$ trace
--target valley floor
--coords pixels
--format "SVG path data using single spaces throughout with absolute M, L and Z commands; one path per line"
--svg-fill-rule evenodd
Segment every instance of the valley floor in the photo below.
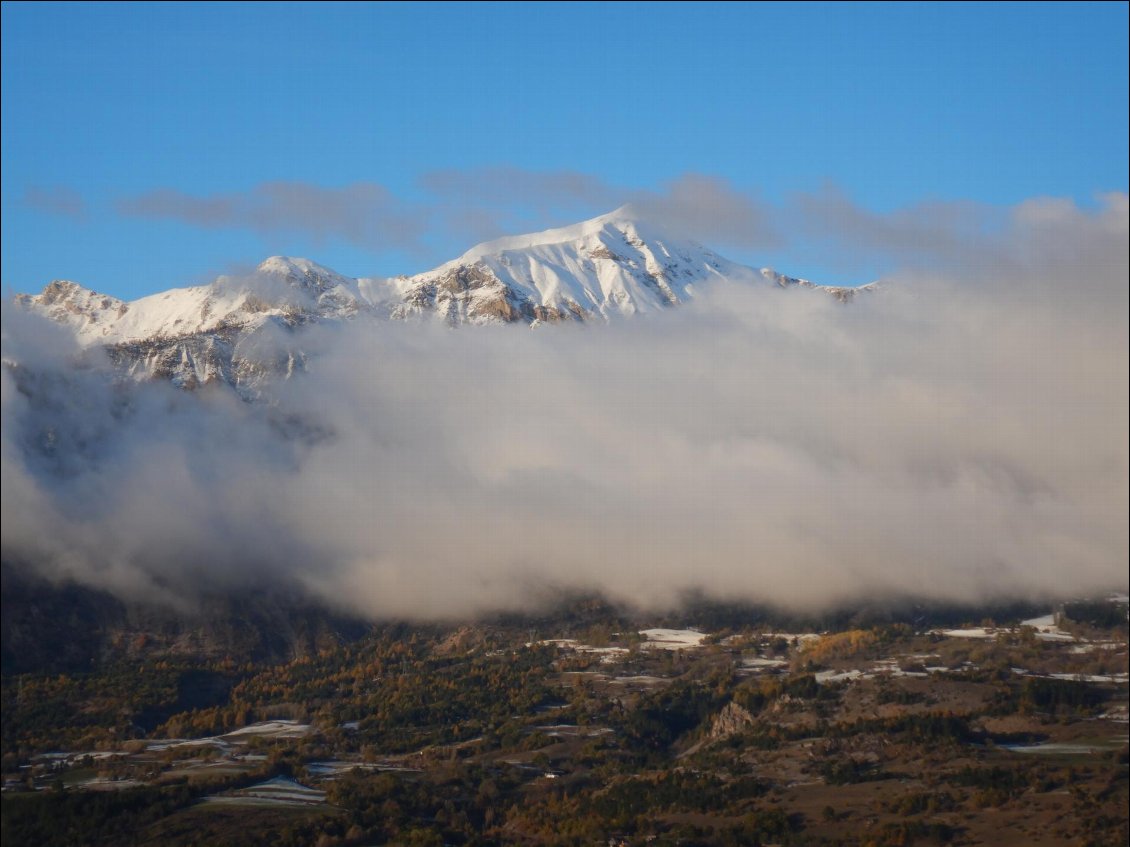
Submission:
M 153 656 L 114 663 L 89 674 L 5 676 L 3 687 L 4 846 L 66 844 L 492 844 L 1125 845 L 1129 823 L 1126 625 L 1098 626 L 1050 616 L 1002 625 L 916 626 L 897 624 L 819 633 L 755 626 L 645 628 L 613 615 L 539 626 L 379 627 L 357 641 L 274 666 Z M 196 706 L 185 710 L 186 686 L 196 686 Z

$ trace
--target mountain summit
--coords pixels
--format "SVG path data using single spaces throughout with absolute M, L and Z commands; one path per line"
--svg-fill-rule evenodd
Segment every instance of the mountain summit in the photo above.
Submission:
M 693 298 L 696 287 L 724 277 L 732 279 L 752 276 L 752 270 L 728 261 L 698 243 L 672 237 L 636 217 L 629 206 L 613 212 L 575 225 L 532 234 L 506 237 L 480 244 L 459 257 L 429 272 L 394 281 L 402 302 L 393 312 L 394 316 L 433 313 L 452 324 L 523 321 L 527 323 L 606 318 L 650 312 Z

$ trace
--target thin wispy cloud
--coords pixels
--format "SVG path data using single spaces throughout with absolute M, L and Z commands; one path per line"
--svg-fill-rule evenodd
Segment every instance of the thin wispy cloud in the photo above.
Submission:
M 882 213 L 863 208 L 835 186 L 829 185 L 819 192 L 794 194 L 782 212 L 789 220 L 789 228 L 795 240 L 801 241 L 809 248 L 842 263 L 872 262 L 879 257 L 897 262 L 935 260 L 960 255 L 967 259 L 970 251 L 1001 231 L 1007 222 L 1010 211 L 969 201 L 933 201 Z
M 437 253 L 436 243 L 463 247 L 504 235 L 558 226 L 628 205 L 655 224 L 723 251 L 755 252 L 779 249 L 801 250 L 828 266 L 849 271 L 880 262 L 891 268 L 956 257 L 968 262 L 976 250 L 991 250 L 1005 236 L 1016 211 L 968 201 L 933 201 L 882 213 L 864 208 L 832 184 L 819 192 L 797 193 L 775 204 L 716 176 L 688 173 L 652 189 L 613 184 L 592 175 L 570 171 L 535 171 L 511 167 L 429 171 L 418 179 L 419 192 L 410 200 L 377 183 L 361 182 L 333 189 L 294 181 L 264 183 L 243 192 L 198 196 L 167 188 L 118 200 L 116 208 L 124 216 L 170 220 L 205 229 L 243 229 L 266 235 L 292 234 L 320 243 L 340 241 L 373 252 L 398 251 L 419 255 L 422 267 L 451 258 L 452 247 Z M 81 209 L 81 197 L 60 191 L 56 201 Z
M 783 240 L 776 221 L 777 211 L 718 177 L 689 173 L 653 189 L 614 185 L 593 175 L 569 171 L 534 171 L 510 167 L 425 172 L 418 180 L 419 195 L 409 200 L 374 182 L 359 182 L 336 188 L 297 182 L 266 182 L 245 191 L 198 196 L 167 187 L 119 199 L 114 207 L 124 217 L 175 221 L 197 228 L 247 230 L 265 235 L 294 234 L 319 242 L 340 241 L 377 253 L 392 250 L 423 254 L 428 241 L 455 242 L 467 246 L 506 234 L 558 226 L 628 205 L 655 223 L 717 247 L 747 249 L 778 246 Z M 433 255 L 436 262 L 450 257 Z
M 25 205 L 39 211 L 72 219 L 78 221 L 84 221 L 87 216 L 87 205 L 82 194 L 75 190 L 64 186 L 30 186 L 24 191 L 23 200 Z
M 588 174 L 572 171 L 532 171 L 508 166 L 476 169 L 434 171 L 421 176 L 420 185 L 436 199 L 441 209 L 458 210 L 455 214 L 462 218 L 467 210 L 482 208 L 490 209 L 491 236 L 517 231 L 522 227 L 543 228 L 606 212 L 623 205 L 630 205 L 650 220 L 690 238 L 705 241 L 717 247 L 760 248 L 777 245 L 781 238 L 772 221 L 773 211 L 751 193 L 741 191 L 722 178 L 692 173 L 685 174 L 654 189 L 617 185 Z
M 419 185 L 433 196 L 467 206 L 478 204 L 489 206 L 512 207 L 524 205 L 548 213 L 563 206 L 585 207 L 595 205 L 601 208 L 622 201 L 627 188 L 614 185 L 596 176 L 578 171 L 538 171 L 514 167 L 497 166 L 467 169 L 438 169 L 422 174 Z
M 415 251 L 421 249 L 420 238 L 427 228 L 427 211 L 404 202 L 383 186 L 370 182 L 358 182 L 340 187 L 325 187 L 296 181 L 278 181 L 259 184 L 247 191 L 198 196 L 167 187 L 119 200 L 116 205 L 118 212 L 127 217 L 171 220 L 206 229 L 243 229 L 265 234 L 296 234 L 321 242 L 337 239 L 373 251 L 392 249 Z
M 1036 198 L 1011 209 L 968 201 L 932 201 L 886 212 L 868 210 L 832 184 L 817 192 L 797 193 L 780 203 L 769 203 L 721 178 L 688 173 L 653 190 L 613 185 L 594 176 L 572 171 L 542 172 L 509 167 L 432 171 L 418 178 L 419 192 L 411 201 L 374 182 L 359 182 L 335 189 L 297 182 L 267 182 L 246 191 L 200 196 L 166 188 L 117 200 L 116 208 L 123 216 L 175 221 L 207 230 L 250 230 L 262 235 L 272 251 L 278 250 L 278 236 L 293 236 L 317 244 L 347 243 L 378 257 L 389 252 L 415 257 L 407 272 L 423 271 L 480 242 L 504 235 L 556 227 L 627 204 L 643 217 L 677 235 L 692 238 L 721 251 L 756 257 L 772 250 L 789 251 L 833 275 L 860 282 L 863 275 L 925 265 L 941 268 L 948 262 L 986 265 L 1009 255 L 1008 240 L 1022 219 L 1026 226 L 1067 226 L 1084 212 L 1066 199 Z M 54 213 L 82 219 L 89 204 L 73 189 L 29 190 L 26 200 Z M 1126 195 L 1114 193 L 1101 200 L 1114 208 Z M 1085 250 L 1079 262 L 1091 261 Z

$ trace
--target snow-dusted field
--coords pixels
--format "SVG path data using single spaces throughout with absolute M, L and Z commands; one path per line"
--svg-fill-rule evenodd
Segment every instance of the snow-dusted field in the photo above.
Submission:
M 306 772 L 313 776 L 325 778 L 332 778 L 354 770 L 377 770 L 379 766 L 369 763 L 339 760 L 324 760 L 326 761 L 310 762 L 305 765 Z
M 228 794 L 209 796 L 205 802 L 231 805 L 260 805 L 307 806 L 325 804 L 325 792 L 305 786 L 292 779 L 279 776 L 256 785 L 234 791 Z
M 1036 630 L 1036 637 L 1041 640 L 1073 642 L 1081 640 L 1056 626 L 1054 612 L 1020 622 L 1019 627 L 1028 627 Z M 937 634 L 952 638 L 994 639 L 1000 635 L 1016 632 L 1012 627 L 966 627 L 953 629 L 933 630 Z
M 300 738 L 312 732 L 312 726 L 291 720 L 273 720 L 256 723 L 230 732 L 221 737 L 227 739 L 234 739 L 249 736 L 261 736 L 273 738 Z
M 275 739 L 295 739 L 304 737 L 314 730 L 312 726 L 291 720 L 272 720 L 255 723 L 219 736 L 213 736 L 190 739 L 164 739 L 150 742 L 146 747 L 146 751 L 159 752 L 174 748 L 213 746 L 225 751 L 229 750 L 233 745 L 245 743 L 253 737 L 261 737 Z
M 934 631 L 947 637 L 960 638 L 983 639 L 995 639 L 1001 631 L 995 628 L 971 627 L 972 628 L 940 630 Z
M 789 661 L 785 659 L 775 659 L 759 657 L 744 657 L 740 663 L 740 670 L 761 670 L 783 668 L 789 666 Z
M 845 681 L 873 675 L 857 669 L 837 671 L 832 670 L 816 672 L 815 676 L 816 682 L 821 684 Z
M 1106 739 L 1092 743 L 1065 743 L 1047 742 L 1035 744 L 1019 745 L 1001 745 L 1006 749 L 1016 753 L 1029 754 L 1060 755 L 1076 755 L 1106 752 L 1111 750 L 1115 750 L 1127 742 L 1130 738 L 1125 736 L 1120 739 Z
M 1059 641 L 1074 641 L 1078 640 L 1070 633 L 1064 631 L 1056 626 L 1054 613 L 1023 621 L 1019 626 L 1037 629 L 1037 638 L 1042 640 Z
M 571 724 L 555 724 L 535 727 L 550 737 L 594 737 L 615 732 L 609 727 L 583 727 Z
M 701 646 L 706 634 L 695 630 L 685 629 L 676 629 L 654 628 L 640 631 L 640 635 L 645 637 L 647 641 L 643 646 L 653 648 L 672 650 L 679 650 Z
M 586 644 L 570 638 L 561 638 L 559 639 L 550 639 L 533 643 L 553 645 L 564 650 L 571 650 L 578 653 L 600 655 L 603 662 L 613 662 L 625 656 L 630 652 L 629 648 L 613 646 L 595 646 Z M 533 646 L 532 642 L 526 646 Z
M 224 750 L 228 749 L 230 745 L 219 737 L 212 736 L 193 739 L 164 739 L 159 741 L 151 742 L 147 745 L 146 750 L 152 752 L 160 752 L 174 748 L 191 747 L 214 746 Z
M 91 777 L 91 778 L 74 782 L 71 787 L 80 787 L 87 790 L 98 791 L 113 791 L 136 787 L 145 784 L 139 780 L 125 778 L 119 779 L 103 777 Z

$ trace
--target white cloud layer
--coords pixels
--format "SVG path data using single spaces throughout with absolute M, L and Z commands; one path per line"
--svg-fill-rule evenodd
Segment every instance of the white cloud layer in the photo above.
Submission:
M 1093 213 L 1059 201 L 1029 201 L 983 227 L 908 213 L 903 221 L 868 220 L 848 204 L 834 207 L 822 232 L 902 256 L 910 269 L 846 307 L 816 292 L 719 286 L 695 302 L 655 317 L 584 327 L 443 329 L 399 322 L 310 329 L 297 342 L 314 353 L 309 374 L 278 385 L 272 405 L 250 406 L 221 390 L 184 394 L 160 384 L 113 388 L 105 366 L 73 371 L 63 337 L 10 306 L 4 308 L 4 356 L 3 395 L 3 549 L 5 559 L 122 592 L 178 596 L 186 586 L 296 581 L 342 606 L 374 615 L 448 616 L 522 606 L 549 587 L 597 589 L 618 600 L 661 608 L 691 589 L 713 597 L 813 608 L 893 595 L 963 601 L 1073 594 L 1127 585 L 1128 448 L 1127 197 L 1119 193 Z

